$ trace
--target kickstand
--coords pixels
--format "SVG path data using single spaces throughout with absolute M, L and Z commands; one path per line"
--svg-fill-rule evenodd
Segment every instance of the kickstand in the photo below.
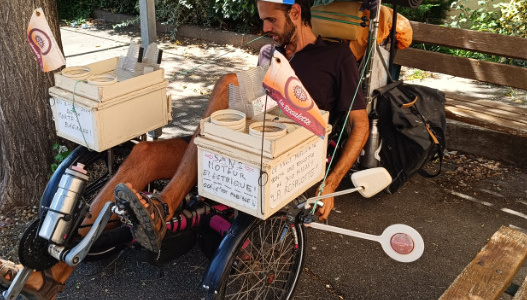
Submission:
M 20 293 L 24 287 L 25 284 L 33 272 L 33 269 L 27 267 L 23 267 L 17 274 L 13 281 L 12 282 L 8 290 L 4 292 L 2 296 L 3 296 L 5 300 L 11 300 L 16 299 L 16 298 Z

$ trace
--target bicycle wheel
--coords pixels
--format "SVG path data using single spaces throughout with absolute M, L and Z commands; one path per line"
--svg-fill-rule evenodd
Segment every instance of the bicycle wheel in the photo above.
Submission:
M 220 292 L 213 297 L 217 299 L 289 299 L 295 288 L 301 271 L 305 252 L 306 242 L 305 230 L 302 224 L 298 223 L 291 225 L 287 222 L 285 213 L 277 213 L 266 220 L 254 223 L 230 258 L 227 269 L 221 278 Z

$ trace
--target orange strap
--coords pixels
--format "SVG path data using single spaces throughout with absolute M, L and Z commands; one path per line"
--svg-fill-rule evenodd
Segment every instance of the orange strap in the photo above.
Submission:
M 426 128 L 429 134 L 433 140 L 435 144 L 439 144 L 439 141 L 438 140 L 431 130 L 429 124 L 426 124 Z
M 402 104 L 402 108 L 408 108 L 414 105 L 418 99 L 417 97 L 417 95 L 413 101 L 408 103 Z

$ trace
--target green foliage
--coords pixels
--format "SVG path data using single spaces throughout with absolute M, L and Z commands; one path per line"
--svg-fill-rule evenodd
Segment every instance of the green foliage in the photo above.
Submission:
M 69 23 L 70 22 L 75 22 L 80 23 L 89 18 L 94 8 L 101 8 L 114 13 L 132 14 L 136 15 L 139 13 L 138 0 L 57 0 L 59 19 Z
M 499 12 L 491 10 L 490 5 L 495 0 L 487 1 L 478 1 L 479 8 L 475 9 L 471 9 L 467 4 L 467 0 L 463 0 L 455 3 L 454 2 L 453 9 L 458 12 L 457 16 L 452 16 L 452 20 L 449 24 L 450 27 L 461 28 L 479 31 L 491 32 L 495 32 L 498 25 L 497 21 L 499 18 Z
M 423 80 L 423 79 L 431 77 L 431 73 L 429 72 L 417 69 L 416 69 L 412 71 L 412 73 L 405 76 L 405 80 Z
M 507 3 L 499 3 L 492 6 L 500 11 L 492 10 L 490 6 L 494 0 L 488 1 L 478 1 L 479 8 L 475 9 L 469 8 L 466 4 L 467 0 L 456 2 L 455 9 L 459 12 L 457 16 L 454 16 L 448 26 L 458 28 L 462 28 L 479 31 L 488 32 L 521 37 L 527 37 L 527 4 L 527 0 L 512 0 Z M 521 66 L 527 66 L 527 62 L 522 60 L 512 59 L 489 55 L 463 50 L 454 50 L 440 47 L 439 51 L 454 54 L 460 56 Z
M 508 3 L 502 2 L 493 5 L 494 8 L 498 8 L 500 11 L 492 10 L 489 7 L 493 1 L 478 1 L 479 9 L 471 9 L 466 6 L 466 0 L 458 2 L 455 8 L 459 12 L 458 16 L 455 16 L 448 26 L 463 28 L 480 31 L 484 31 L 507 35 L 523 37 L 527 37 L 527 0 L 512 0 Z
M 257 13 L 256 2 L 244 0 L 156 0 L 156 18 L 160 21 L 175 25 L 176 27 L 182 24 L 191 24 L 237 31 L 246 32 L 253 31 L 259 27 Z
M 135 15 L 139 15 L 139 0 L 94 0 L 94 6 L 114 13 L 118 13 Z
M 244 32 L 259 31 L 260 24 L 257 11 L 256 1 L 238 0 L 215 0 L 214 7 L 216 13 L 222 18 L 226 19 L 226 25 L 237 31 Z
M 52 148 L 55 152 L 56 154 L 54 158 L 54 163 L 51 164 L 51 170 L 52 174 L 55 172 L 59 165 L 71 152 L 66 146 L 55 143 Z
M 499 7 L 501 11 L 501 15 L 497 22 L 499 23 L 499 33 L 509 35 L 522 37 L 527 39 L 527 0 L 512 0 L 508 3 L 500 3 L 495 6 Z
M 416 8 L 412 8 L 399 6 L 397 7 L 397 11 L 404 16 L 410 20 L 426 23 L 433 24 L 443 24 L 449 10 L 452 4 L 456 0 L 424 0 L 420 6 Z
M 57 0 L 57 3 L 59 19 L 70 22 L 71 21 L 83 21 L 89 17 L 93 9 L 93 4 L 94 0 Z
M 156 0 L 155 4 L 156 8 L 156 17 L 159 21 L 164 22 L 178 26 L 182 24 L 201 24 L 210 26 L 213 21 L 211 15 L 213 12 L 208 4 L 212 0 Z

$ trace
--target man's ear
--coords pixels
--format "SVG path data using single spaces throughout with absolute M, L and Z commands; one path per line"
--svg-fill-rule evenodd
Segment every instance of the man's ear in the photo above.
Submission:
M 290 12 L 290 17 L 294 20 L 300 19 L 301 17 L 301 6 L 299 4 L 295 3 L 296 4 L 293 4 L 291 8 L 289 14 Z

